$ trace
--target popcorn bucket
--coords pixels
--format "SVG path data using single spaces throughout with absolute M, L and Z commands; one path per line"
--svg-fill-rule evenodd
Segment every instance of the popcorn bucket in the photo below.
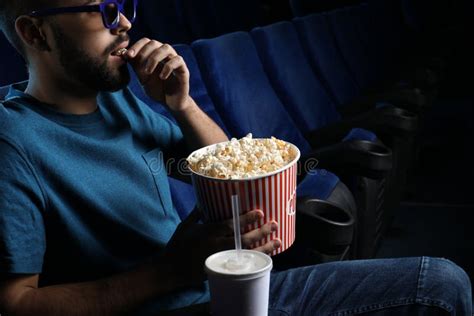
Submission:
M 200 174 L 190 168 L 194 188 L 196 192 L 198 205 L 206 222 L 219 222 L 225 220 L 232 219 L 232 210 L 231 199 L 232 195 L 238 195 L 242 214 L 255 209 L 263 210 L 264 216 L 257 224 L 242 228 L 244 232 L 256 229 L 273 220 L 279 224 L 278 231 L 268 235 L 266 239 L 253 244 L 251 248 L 259 247 L 274 239 L 281 239 L 281 247 L 274 251 L 272 255 L 278 254 L 289 248 L 295 240 L 296 206 L 297 162 L 300 157 L 300 152 L 296 146 L 289 144 L 296 154 L 295 158 L 288 164 L 278 170 L 259 176 L 242 179 L 219 179 Z M 192 155 L 198 152 L 211 150 L 216 144 L 199 149 L 191 154 Z

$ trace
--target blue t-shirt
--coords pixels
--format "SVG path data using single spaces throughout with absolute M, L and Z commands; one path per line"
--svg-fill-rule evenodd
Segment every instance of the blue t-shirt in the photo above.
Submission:
M 182 131 L 167 118 L 152 111 L 127 89 L 114 93 L 101 93 L 98 98 L 98 108 L 93 114 L 79 115 L 59 113 L 22 92 L 25 87 L 13 85 L 0 110 L 0 214 L 0 273 L 40 274 L 40 286 L 93 280 L 128 270 L 159 253 L 170 239 L 180 221 L 172 203 L 167 176 L 163 161 L 163 153 L 184 147 Z M 198 302 L 207 298 L 206 287 L 198 288 L 157 299 L 158 308 L 174 308 Z

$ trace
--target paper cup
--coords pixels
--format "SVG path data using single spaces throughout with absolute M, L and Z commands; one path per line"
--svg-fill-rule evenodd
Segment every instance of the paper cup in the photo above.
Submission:
M 200 174 L 190 168 L 193 185 L 196 191 L 198 206 L 202 212 L 206 222 L 218 222 L 232 218 L 232 210 L 231 199 L 232 195 L 238 195 L 242 214 L 255 209 L 263 210 L 264 218 L 254 225 L 243 228 L 244 232 L 259 228 L 266 223 L 275 220 L 279 225 L 279 229 L 264 240 L 253 244 L 251 248 L 259 247 L 274 239 L 281 239 L 281 247 L 274 251 L 272 255 L 278 254 L 289 248 L 295 240 L 297 168 L 297 163 L 301 153 L 295 145 L 290 144 L 296 154 L 295 158 L 287 165 L 273 172 L 260 176 L 243 179 L 222 179 L 214 178 Z M 200 151 L 210 151 L 217 145 L 210 145 L 192 153 L 191 156 Z
M 247 268 L 242 271 L 229 271 L 224 268 L 226 261 L 230 259 L 235 258 L 237 254 L 236 250 L 230 250 L 217 253 L 208 257 L 205 263 L 205 270 L 208 276 L 211 296 L 211 314 L 215 316 L 268 316 L 270 274 L 272 267 L 272 259 L 268 256 L 260 252 L 249 250 L 242 250 L 241 255 L 249 258 L 249 263 Z

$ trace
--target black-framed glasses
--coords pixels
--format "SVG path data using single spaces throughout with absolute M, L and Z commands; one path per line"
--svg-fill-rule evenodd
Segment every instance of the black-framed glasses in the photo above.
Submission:
M 91 5 L 68 7 L 62 7 L 52 8 L 34 11 L 29 14 L 29 16 L 36 17 L 41 17 L 59 14 L 68 13 L 93 12 L 99 12 L 101 13 L 104 26 L 109 29 L 114 29 L 118 27 L 120 22 L 120 13 L 124 15 L 132 24 L 136 18 L 136 12 L 138 0 L 108 0 L 96 5 Z

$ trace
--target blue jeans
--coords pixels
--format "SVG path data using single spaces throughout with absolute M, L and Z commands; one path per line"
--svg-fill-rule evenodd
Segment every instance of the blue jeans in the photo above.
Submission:
M 387 259 L 335 262 L 274 273 L 271 278 L 269 310 L 269 316 L 284 315 L 352 315 L 356 314 L 373 315 L 472 315 L 471 283 L 468 277 L 464 271 L 449 260 L 423 257 L 419 258 Z

